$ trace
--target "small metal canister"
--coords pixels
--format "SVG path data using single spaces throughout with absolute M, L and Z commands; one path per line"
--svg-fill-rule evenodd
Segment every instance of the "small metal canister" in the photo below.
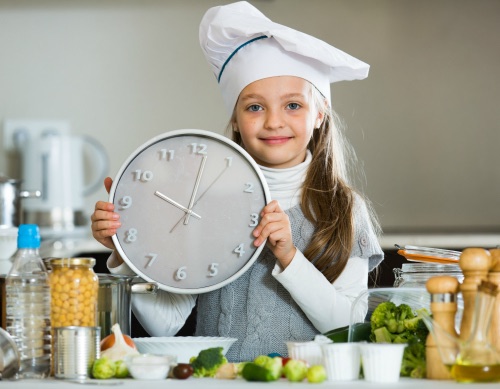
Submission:
M 48 261 L 48 268 L 50 269 L 49 280 L 51 292 L 51 323 L 52 327 L 84 326 L 93 327 L 98 326 L 97 319 L 97 311 L 99 284 L 99 280 L 93 269 L 95 262 L 95 258 L 50 258 Z
M 91 371 L 94 361 L 100 357 L 100 327 L 86 327 L 70 326 L 68 327 L 57 327 L 53 328 L 54 332 L 53 347 L 53 355 L 54 377 L 62 379 L 83 379 L 92 377 Z

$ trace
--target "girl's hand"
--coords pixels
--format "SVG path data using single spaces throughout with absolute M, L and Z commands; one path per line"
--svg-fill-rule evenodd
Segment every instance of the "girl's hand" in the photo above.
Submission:
M 98 201 L 95 206 L 95 210 L 91 217 L 91 223 L 92 234 L 95 239 L 109 249 L 115 250 L 115 246 L 111 238 L 111 236 L 115 234 L 117 230 L 121 225 L 119 221 L 119 214 L 114 212 L 114 204 L 102 201 Z M 109 195 L 109 193 L 112 183 L 112 179 L 108 176 L 104 181 L 104 186 Z
M 255 238 L 254 245 L 259 246 L 268 238 L 268 246 L 277 258 L 283 268 L 286 268 L 292 260 L 296 252 L 296 248 L 293 244 L 290 224 L 288 215 L 282 210 L 277 200 L 273 200 L 267 205 L 263 209 L 261 213 L 261 220 L 257 227 L 252 231 Z

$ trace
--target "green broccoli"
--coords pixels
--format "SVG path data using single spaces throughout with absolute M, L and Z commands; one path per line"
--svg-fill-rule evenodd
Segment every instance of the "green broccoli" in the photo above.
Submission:
M 401 368 L 400 372 L 401 376 L 415 378 L 426 378 L 426 357 L 425 340 L 424 342 L 419 339 L 415 336 L 409 341 L 407 346 L 404 351 Z
M 193 377 L 214 377 L 216 373 L 218 368 L 223 364 L 228 362 L 226 358 L 223 353 L 223 347 L 213 347 L 215 348 L 210 348 L 200 351 L 197 357 L 192 357 L 190 361 L 193 368 Z
M 428 311 L 424 308 L 420 309 L 415 313 L 409 305 L 405 304 L 396 305 L 395 303 L 388 301 L 379 304 L 373 312 L 370 321 L 371 328 L 370 341 L 379 343 L 383 342 L 388 343 L 407 343 L 403 356 L 403 362 L 400 374 L 406 377 L 421 378 L 425 377 L 426 371 L 425 348 L 425 344 L 428 333 L 427 328 L 418 314 L 421 311 Z

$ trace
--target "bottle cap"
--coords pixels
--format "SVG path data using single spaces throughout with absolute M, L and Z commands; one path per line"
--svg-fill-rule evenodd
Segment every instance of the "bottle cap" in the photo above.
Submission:
M 17 242 L 18 248 L 40 248 L 40 235 L 38 226 L 35 224 L 20 224 L 18 231 L 18 238 Z

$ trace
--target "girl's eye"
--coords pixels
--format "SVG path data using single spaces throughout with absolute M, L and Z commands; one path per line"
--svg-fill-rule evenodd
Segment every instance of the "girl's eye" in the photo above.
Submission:
M 289 103 L 288 106 L 289 109 L 292 110 L 296 110 L 300 108 L 300 105 L 297 103 Z
M 262 109 L 261 108 L 259 105 L 255 104 L 252 104 L 254 105 L 250 105 L 248 108 L 249 111 L 256 112 Z

